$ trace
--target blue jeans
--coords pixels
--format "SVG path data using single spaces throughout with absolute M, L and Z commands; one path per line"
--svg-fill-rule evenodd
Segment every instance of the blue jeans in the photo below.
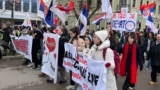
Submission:
M 149 69 L 151 69 L 151 59 L 149 59 L 147 63 L 147 64 L 146 68 Z

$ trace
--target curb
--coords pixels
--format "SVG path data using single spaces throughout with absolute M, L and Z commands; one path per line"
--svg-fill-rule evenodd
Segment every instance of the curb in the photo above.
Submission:
M 15 55 L 13 56 L 4 56 L 3 55 L 2 60 L 6 60 L 7 58 L 7 60 L 12 59 L 22 59 L 23 57 L 23 55 Z

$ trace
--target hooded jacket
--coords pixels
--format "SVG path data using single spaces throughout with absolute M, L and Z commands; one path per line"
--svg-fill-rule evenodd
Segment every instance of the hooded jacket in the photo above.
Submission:
M 99 38 L 102 42 L 102 44 L 98 46 L 94 45 L 92 46 L 91 51 L 91 58 L 95 60 L 104 60 L 103 57 L 103 49 L 107 48 L 108 47 L 110 47 L 110 41 L 105 39 L 108 37 L 108 32 L 105 30 L 101 30 L 103 31 L 98 31 L 94 33 L 99 37 Z M 109 48 L 108 48 L 105 57 L 106 55 L 105 59 L 106 63 L 110 63 L 111 65 L 111 66 L 107 68 L 107 75 L 106 73 L 107 77 L 107 84 L 106 82 L 107 87 L 106 90 L 117 90 L 116 79 L 115 80 L 114 67 L 115 69 L 114 55 L 113 51 Z

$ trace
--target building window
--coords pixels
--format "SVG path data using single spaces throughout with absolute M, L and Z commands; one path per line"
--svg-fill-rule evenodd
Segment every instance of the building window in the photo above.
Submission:
M 23 3 L 23 10 L 24 12 L 28 12 L 29 10 L 29 0 L 24 0 Z
M 143 0 L 140 0 L 140 5 L 144 4 L 143 3 Z
M 4 8 L 3 7 L 3 0 L 1 0 L 0 3 L 0 9 Z
M 120 0 L 120 5 L 122 6 L 126 6 L 127 2 L 126 0 Z
M 9 0 L 5 0 L 5 10 L 11 10 L 12 8 L 13 3 L 8 1 Z
M 37 2 L 38 4 L 37 0 L 32 0 L 31 3 L 31 12 L 33 13 L 37 13 Z
M 134 8 L 136 4 L 136 0 L 133 0 L 132 8 L 133 6 Z
M 21 0 L 20 0 L 16 3 L 15 4 L 15 11 L 21 11 Z

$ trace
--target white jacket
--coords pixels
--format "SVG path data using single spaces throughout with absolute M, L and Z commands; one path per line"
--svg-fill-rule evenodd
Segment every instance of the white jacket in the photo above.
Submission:
M 107 69 L 107 84 L 106 82 L 107 87 L 106 90 L 117 90 L 117 88 L 115 76 L 114 71 L 115 66 L 114 59 L 114 55 L 113 51 L 109 48 L 108 48 L 106 52 L 105 58 L 106 64 L 108 62 L 112 65 L 108 68 Z M 91 49 L 91 58 L 95 60 L 104 60 L 103 55 L 103 49 L 108 47 L 110 47 L 110 41 L 109 40 L 105 40 L 101 45 L 97 47 L 96 45 L 93 45 Z

